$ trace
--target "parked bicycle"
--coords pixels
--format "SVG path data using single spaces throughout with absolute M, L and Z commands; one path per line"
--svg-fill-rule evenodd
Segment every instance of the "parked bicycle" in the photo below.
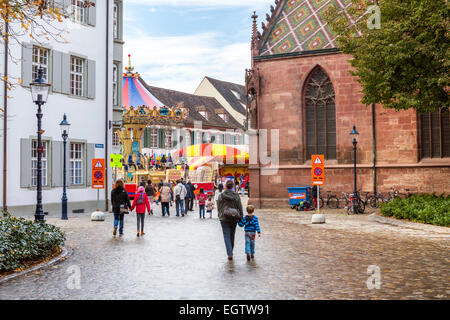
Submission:
M 325 201 L 321 195 L 319 198 L 319 204 L 321 209 L 323 208 L 326 203 L 326 205 L 327 207 L 331 209 L 338 209 L 339 207 L 339 201 L 336 195 L 335 194 L 331 194 L 331 191 L 327 191 L 327 197 Z
M 359 192 L 356 192 L 356 194 L 352 194 L 350 198 L 350 203 L 348 203 L 346 207 L 348 215 L 349 214 L 363 214 L 365 211 L 365 204 L 364 202 L 359 195 Z

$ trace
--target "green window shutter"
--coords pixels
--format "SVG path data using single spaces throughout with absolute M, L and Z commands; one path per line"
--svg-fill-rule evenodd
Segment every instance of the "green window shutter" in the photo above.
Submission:
M 178 144 L 178 141 L 177 132 L 178 131 L 174 130 L 172 132 L 172 147 L 173 149 L 177 148 Z
M 62 52 L 61 59 L 61 81 L 62 93 L 65 94 L 70 94 L 70 78 L 71 62 L 71 58 L 69 54 L 63 53 Z
M 164 140 L 164 133 L 163 129 L 158 129 L 158 148 L 163 149 L 165 147 Z
M 51 181 L 52 187 L 62 187 L 63 185 L 63 142 L 61 141 L 52 141 L 51 146 L 52 150 L 51 173 Z M 66 172 L 68 173 L 68 168 L 66 168 Z
M 21 167 L 20 180 L 21 188 L 27 188 L 31 187 L 32 178 L 31 173 L 32 175 L 31 166 L 32 168 L 31 159 L 32 148 L 31 145 L 31 140 L 29 139 L 21 139 L 20 142 L 21 157 L 20 158 L 20 169 Z
M 62 52 L 56 51 L 52 51 L 52 89 L 54 93 L 62 93 Z
M 90 0 L 91 3 L 93 3 L 93 5 L 89 7 L 88 12 L 88 25 L 92 26 L 96 26 L 96 0 Z
M 32 79 L 32 56 L 33 46 L 29 43 L 24 43 L 26 42 L 22 43 L 22 72 L 21 76 L 23 81 L 22 82 L 22 86 L 27 87 L 29 87 L 30 83 L 35 79 Z
M 86 162 L 85 166 L 86 170 L 86 175 L 85 173 L 86 178 L 85 183 L 86 181 L 86 186 L 89 187 L 92 185 L 92 161 L 95 157 L 95 144 L 87 144 L 86 147 L 86 158 L 85 156 Z M 107 161 L 106 164 L 107 166 Z
M 91 99 L 95 99 L 96 95 L 96 62 L 92 60 L 87 60 L 87 97 Z

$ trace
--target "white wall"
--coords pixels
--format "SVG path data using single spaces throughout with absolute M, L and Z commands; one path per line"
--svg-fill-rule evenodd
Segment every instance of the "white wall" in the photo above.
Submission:
M 105 144 L 105 130 L 106 86 L 111 87 L 112 79 L 112 61 L 113 53 L 112 32 L 109 41 L 110 54 L 109 58 L 110 64 L 109 81 L 106 81 L 106 1 L 97 1 L 97 18 L 95 27 L 82 25 L 78 25 L 70 30 L 70 34 L 64 35 L 69 44 L 53 42 L 49 44 L 52 49 L 68 53 L 76 53 L 96 61 L 96 96 L 94 100 L 74 98 L 63 94 L 50 94 L 47 104 L 43 106 L 42 128 L 46 132 L 42 135 L 57 141 L 62 141 L 59 125 L 65 112 L 71 125 L 69 139 L 84 140 L 88 143 Z M 32 103 L 30 93 L 28 89 L 18 86 L 9 95 L 13 98 L 9 99 L 8 111 L 10 118 L 8 124 L 8 207 L 31 205 L 36 203 L 36 191 L 31 189 L 20 189 L 20 140 L 37 136 L 37 120 L 36 116 L 37 106 Z M 70 189 L 68 192 L 69 202 L 93 201 L 97 199 L 97 193 L 90 188 Z M 43 203 L 57 203 L 61 201 L 62 187 L 43 191 Z M 10 75 L 21 77 L 21 64 L 9 63 Z M 17 45 L 12 45 L 12 56 L 21 58 L 21 47 Z M 112 93 L 109 89 L 109 117 L 112 121 Z M 95 154 L 105 156 L 105 149 L 98 149 Z M 110 152 L 111 150 L 111 130 L 108 141 Z M 112 5 L 108 16 L 112 17 Z M 110 19 L 110 30 L 112 30 L 112 19 Z M 101 192 L 101 198 L 104 199 L 104 192 Z M 26 42 L 30 42 L 28 38 L 24 38 Z M 109 177 L 111 183 L 111 171 Z M 3 60 L 3 53 L 0 57 Z

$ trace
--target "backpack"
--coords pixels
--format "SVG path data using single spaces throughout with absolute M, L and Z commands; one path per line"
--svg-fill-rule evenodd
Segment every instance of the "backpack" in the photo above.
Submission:
M 238 209 L 231 207 L 230 208 L 230 204 L 228 200 L 226 202 L 223 198 L 223 193 L 221 193 L 219 197 L 219 201 L 225 203 L 227 203 L 226 204 L 223 211 L 223 217 L 230 221 L 238 221 L 241 219 L 240 212 Z
M 137 201 L 137 204 L 140 205 L 144 203 L 143 194 L 145 193 L 141 193 Z
M 206 198 L 205 194 L 200 194 L 199 197 L 199 203 L 202 202 L 202 203 L 206 202 Z

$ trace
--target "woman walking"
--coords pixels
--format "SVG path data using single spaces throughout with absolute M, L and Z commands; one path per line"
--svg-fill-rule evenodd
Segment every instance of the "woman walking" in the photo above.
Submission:
M 243 210 L 241 200 L 239 194 L 233 191 L 234 185 L 233 181 L 229 180 L 226 184 L 226 189 L 223 193 L 219 195 L 218 204 L 219 218 L 222 228 L 224 240 L 229 261 L 233 260 L 233 253 L 235 236 L 236 228 L 238 223 L 243 217 Z
M 162 216 L 164 217 L 167 210 L 167 215 L 170 216 L 170 199 L 172 190 L 170 188 L 168 183 L 166 183 L 161 187 L 160 192 L 160 197 L 162 209 Z
M 153 215 L 153 206 L 154 200 L 156 193 L 156 189 L 153 187 L 152 182 L 151 180 L 148 180 L 148 183 L 145 189 L 145 192 L 149 200 L 151 209 L 149 213 L 149 214 Z
M 116 236 L 117 234 L 117 230 L 119 227 L 119 236 L 123 236 L 124 219 L 124 215 L 129 213 L 128 209 L 131 209 L 131 206 L 128 194 L 124 187 L 124 184 L 122 180 L 118 180 L 115 184 L 114 188 L 111 192 L 111 199 L 114 217 L 114 228 L 113 235 Z
M 134 199 L 131 209 L 131 211 L 135 209 L 136 207 L 137 223 L 137 237 L 145 235 L 144 230 L 144 224 L 146 209 L 150 214 L 151 210 L 149 200 L 145 192 L 144 186 L 140 186 L 142 187 L 139 187 L 138 191 Z

